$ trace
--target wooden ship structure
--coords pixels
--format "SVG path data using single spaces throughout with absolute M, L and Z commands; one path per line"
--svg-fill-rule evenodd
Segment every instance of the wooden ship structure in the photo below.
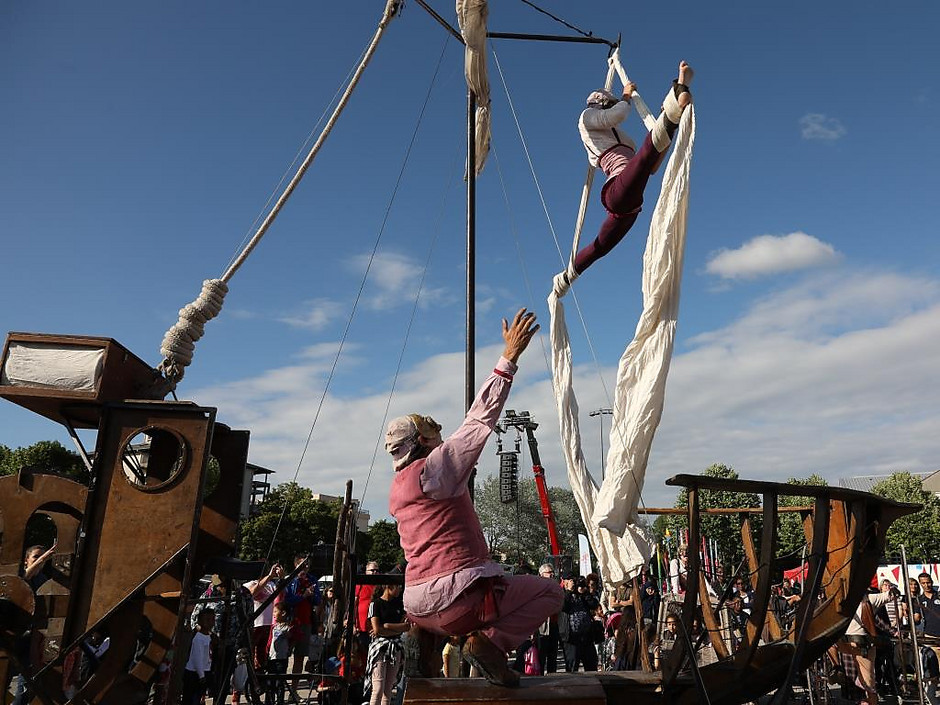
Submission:
M 113 339 L 10 333 L 0 359 L 0 396 L 64 425 L 76 441 L 93 478 L 88 486 L 63 477 L 24 471 L 0 479 L 0 685 L 6 689 L 14 672 L 23 671 L 18 644 L 30 628 L 42 637 L 41 665 L 27 672 L 35 704 L 94 703 L 117 704 L 143 703 L 167 656 L 180 639 L 193 604 L 193 582 L 209 571 L 243 579 L 258 577 L 264 566 L 235 562 L 236 526 L 253 487 L 247 462 L 249 433 L 217 423 L 215 408 L 159 399 L 159 374 Z M 405 703 L 572 701 L 590 703 L 678 703 L 704 701 L 717 705 L 736 705 L 773 691 L 782 703 L 795 679 L 843 635 L 878 565 L 891 522 L 917 508 L 854 490 L 680 475 L 666 482 L 688 490 L 689 545 L 697 545 L 703 509 L 698 508 L 701 491 L 712 490 L 756 493 L 762 496 L 760 540 L 754 544 L 750 514 L 741 514 L 741 534 L 755 596 L 742 646 L 732 654 L 721 638 L 716 606 L 708 598 L 697 552 L 689 553 L 689 582 L 682 605 L 680 637 L 659 670 L 653 670 L 644 632 L 638 629 L 633 671 L 527 677 L 519 689 L 496 688 L 480 680 L 410 678 L 404 692 Z M 810 571 L 792 628 L 783 630 L 770 606 L 778 522 L 777 498 L 788 494 L 813 498 L 813 505 L 802 510 Z M 363 576 L 356 572 L 355 523 L 350 514 L 351 485 L 338 528 L 333 570 L 338 587 L 332 629 L 341 629 L 342 615 L 352 614 L 356 584 L 401 581 L 403 576 Z M 27 523 L 41 513 L 55 524 L 57 546 L 46 581 L 35 594 L 22 575 Z M 97 669 L 69 701 L 62 682 L 68 656 L 95 630 L 110 634 L 110 650 Z M 86 452 L 75 431 L 80 428 L 97 428 L 95 452 Z M 718 659 L 699 667 L 694 654 L 706 638 Z M 697 642 L 690 637 L 694 619 L 701 619 L 706 634 Z M 171 669 L 178 674 L 183 666 L 178 649 Z M 635 588 L 636 624 L 642 624 L 638 592 Z M 219 470 L 209 483 L 210 461 Z

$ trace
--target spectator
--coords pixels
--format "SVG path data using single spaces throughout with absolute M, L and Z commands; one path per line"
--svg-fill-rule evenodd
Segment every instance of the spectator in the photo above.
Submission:
M 751 608 L 754 598 L 754 593 L 749 582 L 744 578 L 739 576 L 735 579 L 733 596 L 737 598 L 741 601 L 741 610 L 749 617 L 751 612 Z
M 650 577 L 640 586 L 642 613 L 645 627 L 656 622 L 658 620 L 661 598 L 655 581 Z
M 598 575 L 592 572 L 586 576 L 587 588 L 587 592 L 596 599 L 599 603 L 603 603 L 603 592 Z
M 940 596 L 936 591 L 929 573 L 923 572 L 917 577 L 922 591 L 918 598 L 924 635 L 930 637 L 940 637 Z
M 688 574 L 688 550 L 686 545 L 680 545 L 677 557 L 671 559 L 669 565 L 669 575 L 671 591 L 674 598 L 684 595 L 686 591 L 686 586 Z
M 291 618 L 285 603 L 277 603 L 274 609 L 272 626 L 267 647 L 267 654 L 268 672 L 273 675 L 278 676 L 286 674 L 292 647 L 292 634 L 293 628 Z M 265 705 L 283 705 L 284 695 L 286 683 L 283 679 L 269 681 L 266 696 Z
M 252 634 L 252 651 L 254 667 L 261 672 L 265 669 L 267 658 L 267 646 L 273 621 L 274 602 L 273 599 L 255 619 Z M 259 579 L 248 582 L 244 586 L 249 592 L 253 601 L 254 612 L 276 591 L 277 582 L 283 578 L 283 568 L 279 563 L 275 563 L 267 574 Z
M 42 585 L 50 579 L 45 569 L 47 563 L 53 556 L 57 547 L 56 540 L 48 550 L 39 544 L 28 548 L 24 555 L 22 570 L 22 577 L 29 585 L 35 594 Z M 17 651 L 20 662 L 25 670 L 30 670 L 35 666 L 41 666 L 43 647 L 43 638 L 41 632 L 31 628 L 17 639 Z M 13 695 L 12 705 L 24 705 L 31 701 L 31 693 L 27 687 L 26 675 L 20 673 L 13 679 Z
M 462 658 L 461 654 L 460 637 L 456 636 L 451 636 L 445 644 L 442 655 L 443 665 L 443 674 L 445 678 L 456 678 L 461 676 Z
M 662 634 L 654 646 L 653 650 L 654 658 L 654 669 L 659 670 L 662 668 L 662 664 L 674 646 L 678 633 L 678 619 L 675 614 L 669 613 L 665 619 L 665 625 Z
M 241 693 L 245 691 L 248 678 L 248 671 L 247 662 L 251 657 L 249 649 L 243 647 L 239 649 L 236 655 L 236 659 L 235 666 L 232 672 L 230 683 L 232 694 L 231 705 L 239 705 L 240 701 Z
M 397 598 L 401 595 L 401 585 L 387 585 L 376 591 L 376 596 L 371 605 L 369 615 L 373 637 L 369 647 L 366 666 L 366 690 L 371 685 L 372 693 L 369 705 L 389 705 L 393 689 L 397 681 L 404 657 L 401 636 L 411 627 Z
M 557 658 L 559 643 L 559 613 L 548 616 L 538 629 L 537 644 L 540 656 L 542 674 L 557 673 Z M 550 564 L 546 563 L 539 567 L 539 576 L 555 581 L 554 569 Z
M 563 575 L 565 594 L 562 610 L 566 627 L 560 634 L 563 644 L 566 671 L 575 673 L 582 664 L 586 672 L 597 671 L 598 657 L 594 643 L 592 626 L 598 602 L 587 590 L 587 580 L 583 577 L 576 578 L 573 573 L 569 572 Z
M 877 689 L 874 666 L 877 656 L 875 641 L 877 630 L 874 614 L 875 609 L 885 604 L 890 598 L 890 594 L 878 592 L 866 595 L 862 599 L 846 631 L 845 638 L 846 642 L 845 651 L 853 656 L 857 668 L 858 676 L 857 683 L 865 692 L 865 701 L 871 705 L 878 705 Z
M 304 566 L 290 583 L 285 591 L 285 602 L 292 612 L 291 653 L 293 660 L 290 673 L 297 674 L 301 672 L 306 658 L 309 652 L 311 636 L 313 632 L 314 609 L 320 602 L 319 585 L 309 574 Z M 299 553 L 294 560 L 294 569 L 306 562 L 307 556 Z M 293 685 L 296 689 L 296 680 Z
M 212 607 L 205 606 L 196 613 L 197 630 L 193 638 L 189 658 L 186 664 L 183 676 L 183 686 L 182 705 L 199 705 L 206 692 L 212 665 L 211 648 L 211 635 L 215 627 L 216 613 Z

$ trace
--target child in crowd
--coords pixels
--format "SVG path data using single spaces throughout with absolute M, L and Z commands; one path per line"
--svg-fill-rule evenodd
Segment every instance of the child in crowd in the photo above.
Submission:
M 283 675 L 287 673 L 287 667 L 291 649 L 291 618 L 286 605 L 279 603 L 274 606 L 273 619 L 274 619 L 268 643 L 268 672 L 273 675 Z M 284 701 L 285 683 L 284 679 L 279 679 L 269 687 L 265 705 L 282 705 Z
M 211 633 L 215 625 L 215 613 L 212 608 L 205 607 L 197 613 L 197 630 L 193 638 L 189 658 L 184 670 L 182 705 L 199 705 L 207 689 L 208 675 L 211 669 Z
M 461 676 L 461 668 L 462 662 L 460 636 L 451 636 L 445 644 L 442 655 L 443 659 L 443 673 L 445 678 L 456 678 Z
M 230 680 L 230 684 L 232 692 L 232 697 L 231 701 L 232 705 L 239 705 L 241 693 L 245 691 L 248 678 L 248 671 L 247 662 L 250 656 L 248 649 L 243 647 L 239 649 L 236 655 L 236 663 Z

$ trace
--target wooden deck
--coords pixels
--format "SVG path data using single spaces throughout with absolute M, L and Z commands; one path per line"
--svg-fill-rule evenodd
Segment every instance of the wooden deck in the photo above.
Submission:
M 506 688 L 493 685 L 480 678 L 426 679 L 409 678 L 404 695 L 404 705 L 427 705 L 445 703 L 451 704 L 493 702 L 502 705 L 528 705 L 558 701 L 563 701 L 569 705 L 605 705 L 609 702 L 623 702 L 632 705 L 643 705 L 661 702 L 660 675 L 635 671 L 625 672 L 581 673 L 563 673 L 540 676 L 523 677 L 519 688 Z

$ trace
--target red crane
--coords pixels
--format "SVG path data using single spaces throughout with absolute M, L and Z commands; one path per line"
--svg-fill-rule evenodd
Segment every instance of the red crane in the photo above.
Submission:
M 506 410 L 503 418 L 496 428 L 497 433 L 503 433 L 513 428 L 520 432 L 525 434 L 532 461 L 532 467 L 541 507 L 541 511 L 547 527 L 552 557 L 560 556 L 562 550 L 554 515 L 549 498 L 544 469 L 541 465 L 537 441 L 533 432 L 539 427 L 537 423 L 533 421 L 528 411 L 518 412 L 511 410 Z M 500 455 L 508 455 L 500 450 Z M 518 452 L 518 443 L 515 451 Z

